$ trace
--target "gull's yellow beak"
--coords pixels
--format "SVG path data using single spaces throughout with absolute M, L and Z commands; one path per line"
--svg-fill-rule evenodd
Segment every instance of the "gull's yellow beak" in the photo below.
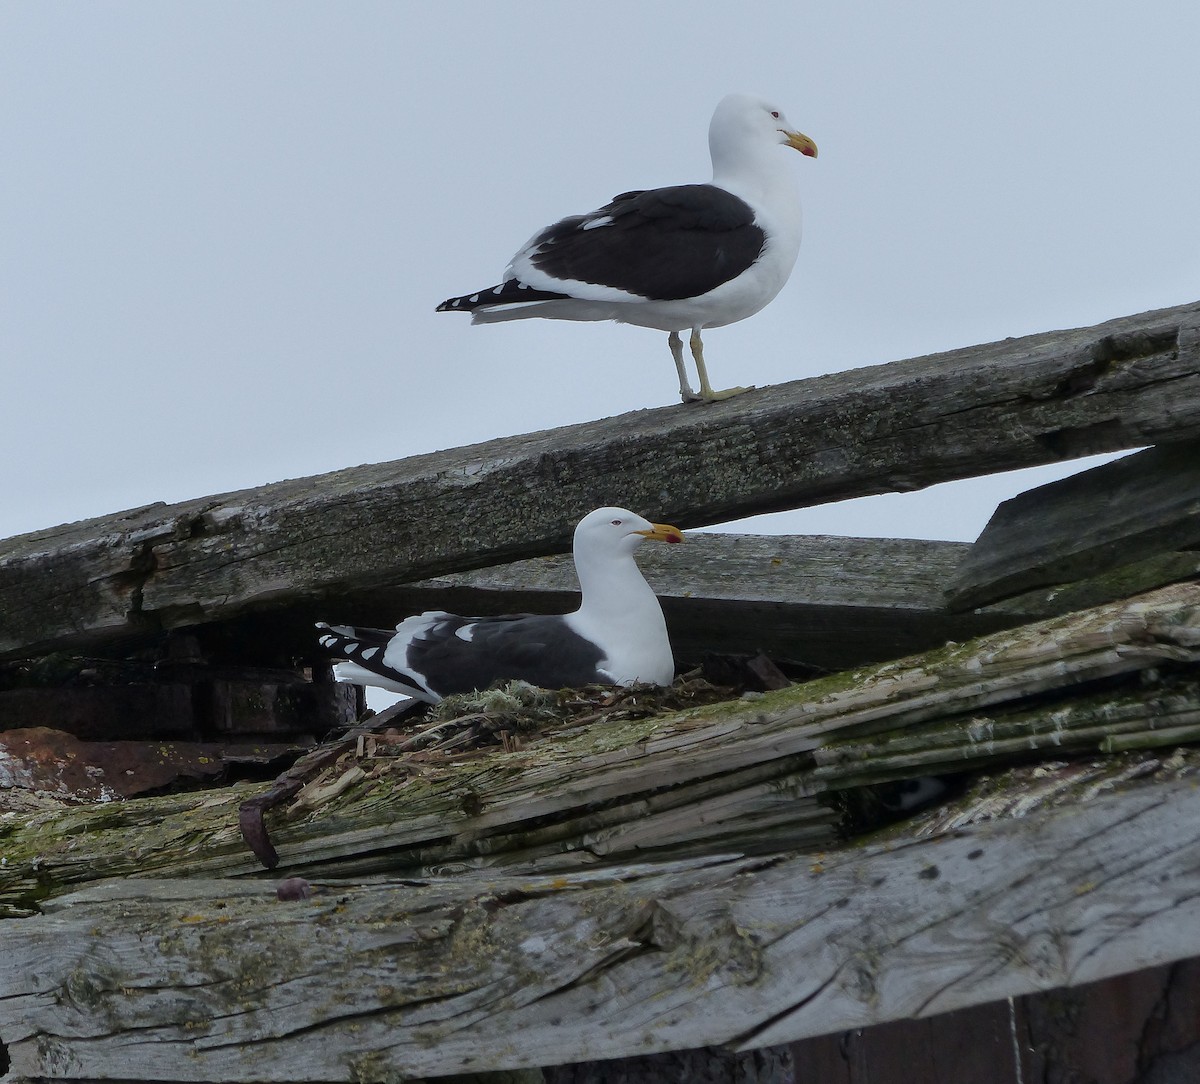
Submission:
M 635 532 L 645 537 L 670 543 L 680 543 L 684 540 L 682 532 L 674 526 L 655 523 L 650 530 L 643 530 Z
M 802 133 L 794 131 L 783 131 L 786 138 L 786 145 L 807 156 L 816 158 L 818 154 L 817 147 L 814 141 Z

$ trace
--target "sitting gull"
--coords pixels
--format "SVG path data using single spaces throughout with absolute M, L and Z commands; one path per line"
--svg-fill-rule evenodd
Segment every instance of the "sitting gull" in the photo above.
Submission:
M 515 615 L 467 618 L 435 610 L 407 618 L 392 631 L 318 623 L 320 645 L 341 661 L 334 669 L 340 681 L 377 686 L 434 704 L 450 694 L 486 689 L 497 681 L 520 680 L 545 688 L 573 687 L 591 683 L 670 685 L 674 676 L 674 661 L 660 604 L 633 559 L 634 550 L 647 538 L 673 543 L 682 542 L 682 533 L 673 526 L 653 523 L 625 509 L 605 506 L 586 515 L 574 531 L 573 556 L 582 594 L 580 608 L 566 615 Z
M 442 302 L 437 311 L 468 311 L 476 324 L 534 317 L 582 321 L 611 320 L 667 331 L 684 402 L 720 400 L 748 389 L 712 390 L 704 362 L 700 330 L 740 321 L 758 312 L 779 293 L 793 269 L 801 240 L 801 208 L 794 176 L 776 149 L 781 144 L 816 158 L 816 143 L 793 128 L 776 106 L 746 94 L 731 94 L 718 104 L 708 131 L 713 173 L 712 182 L 623 193 L 590 214 L 567 217 L 536 234 L 510 261 L 501 284 Z M 700 385 L 698 393 L 690 389 L 679 331 L 687 327 Z

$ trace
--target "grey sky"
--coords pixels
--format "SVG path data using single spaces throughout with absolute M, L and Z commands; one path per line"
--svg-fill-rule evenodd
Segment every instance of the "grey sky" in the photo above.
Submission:
M 821 148 L 816 162 L 793 155 L 805 202 L 806 234 L 796 271 L 782 295 L 757 317 L 704 336 L 714 385 L 766 384 L 1200 299 L 1200 217 L 1197 213 L 1200 6 L 1193 1 L 1130 3 L 649 3 L 561 4 L 9 2 L 0 5 L 0 350 L 5 376 L 0 412 L 0 537 L 157 500 L 170 501 L 676 402 L 675 376 L 662 334 L 638 328 L 531 321 L 482 328 L 433 308 L 443 298 L 491 284 L 526 237 L 561 215 L 587 211 L 625 189 L 708 179 L 706 128 L 714 104 L 731 89 L 769 95 Z M 771 517 L 772 529 L 973 539 L 995 502 L 1045 476 L 1038 473 Z

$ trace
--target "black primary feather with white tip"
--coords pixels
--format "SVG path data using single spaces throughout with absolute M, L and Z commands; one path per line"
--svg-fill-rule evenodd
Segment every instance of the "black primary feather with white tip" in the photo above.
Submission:
M 477 323 L 537 317 L 572 320 L 613 320 L 667 331 L 684 401 L 721 399 L 745 389 L 712 390 L 705 367 L 700 330 L 736 322 L 756 313 L 779 293 L 795 264 L 801 237 L 800 202 L 793 177 L 777 150 L 781 144 L 815 157 L 818 151 L 811 139 L 794 130 L 780 111 L 761 99 L 735 93 L 722 100 L 713 116 L 708 134 L 714 174 L 711 182 L 624 193 L 590 214 L 568 217 L 539 232 L 512 258 L 500 285 L 442 302 L 437 311 L 469 311 Z M 680 330 L 691 329 L 690 344 L 700 383 L 699 394 L 692 391 L 684 368 Z
M 674 664 L 661 607 L 632 557 L 636 547 L 647 538 L 680 543 L 683 534 L 675 527 L 653 523 L 623 508 L 600 508 L 583 517 L 574 533 L 573 553 L 582 593 L 580 609 L 565 615 L 510 615 L 495 617 L 464 617 L 434 610 L 408 618 L 391 631 L 321 624 L 320 645 L 342 661 L 335 667 L 339 680 L 378 686 L 435 704 L 447 695 L 487 688 L 495 682 L 518 679 L 546 688 L 572 687 L 593 683 L 624 685 L 639 683 L 667 685 L 674 679 Z

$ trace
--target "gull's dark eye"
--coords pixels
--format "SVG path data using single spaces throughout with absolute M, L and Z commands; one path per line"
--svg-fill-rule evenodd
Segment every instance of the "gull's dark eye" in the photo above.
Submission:
M 772 111 L 771 116 L 775 119 L 779 119 L 781 114 L 777 111 Z
M 615 519 L 610 522 L 614 526 L 618 526 L 622 525 L 623 521 L 619 519 Z

